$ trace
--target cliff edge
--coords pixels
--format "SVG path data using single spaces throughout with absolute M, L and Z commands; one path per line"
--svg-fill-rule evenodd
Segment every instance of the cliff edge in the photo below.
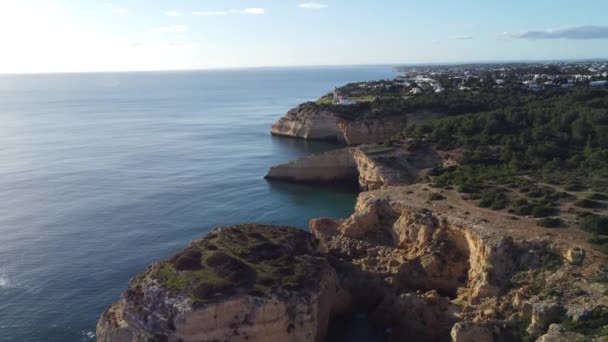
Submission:
M 405 116 L 392 116 L 362 119 L 348 119 L 341 115 L 331 106 L 317 104 L 313 102 L 309 102 L 300 105 L 290 111 L 273 125 L 271 131 L 273 135 L 290 137 L 311 140 L 320 140 L 336 142 L 351 145 L 357 145 L 367 143 L 377 143 L 387 140 L 401 130 L 406 121 Z
M 322 341 L 327 331 L 330 318 L 344 309 L 349 300 L 339 286 L 336 273 L 324 257 L 317 252 L 317 242 L 310 234 L 294 228 L 256 225 L 241 225 L 217 229 L 202 239 L 193 242 L 185 249 L 170 259 L 153 264 L 143 273 L 133 278 L 121 299 L 104 312 L 97 326 L 97 341 L 291 341 Z

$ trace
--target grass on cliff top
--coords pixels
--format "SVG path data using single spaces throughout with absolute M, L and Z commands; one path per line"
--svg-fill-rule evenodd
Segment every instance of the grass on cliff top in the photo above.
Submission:
M 280 289 L 295 291 L 306 291 L 317 286 L 318 274 L 326 263 L 325 259 L 314 254 L 316 243 L 311 235 L 299 229 L 286 227 L 255 225 L 241 225 L 225 228 L 211 233 L 203 239 L 196 242 L 170 259 L 162 262 L 153 271 L 152 276 L 158 280 L 161 285 L 170 291 L 183 294 L 192 299 L 194 303 L 204 303 L 241 293 L 246 293 L 257 296 L 266 296 Z
M 586 319 L 575 322 L 570 320 L 563 323 L 562 324 L 567 330 L 582 334 L 588 337 L 597 337 L 608 336 L 608 308 L 604 307 L 598 307 L 594 309 Z

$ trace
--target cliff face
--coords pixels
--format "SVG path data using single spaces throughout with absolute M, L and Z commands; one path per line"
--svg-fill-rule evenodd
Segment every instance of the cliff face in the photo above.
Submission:
M 374 145 L 362 145 L 355 148 L 345 148 L 317 155 L 310 156 L 272 167 L 266 177 L 267 179 L 309 183 L 330 183 L 341 182 L 358 183 L 360 190 L 373 190 L 385 187 L 413 183 L 426 172 L 433 168 L 444 164 L 444 158 L 431 148 L 424 146 L 417 147 L 400 145 L 396 146 Z
M 272 135 L 286 136 L 310 140 L 320 140 L 333 141 L 345 144 L 356 145 L 367 143 L 375 143 L 385 141 L 400 131 L 405 118 L 395 117 L 360 120 L 347 120 L 340 117 L 329 109 L 317 105 L 313 103 L 305 103 L 291 110 L 273 125 L 271 131 Z
M 346 143 L 342 129 L 338 125 L 338 119 L 336 115 L 328 110 L 324 110 L 313 104 L 309 103 L 305 103 L 291 110 L 283 117 L 272 126 L 271 132 L 273 135 L 286 136 L 311 140 L 320 140 L 335 141 L 341 143 Z
M 348 148 L 344 148 L 325 153 L 306 157 L 284 164 L 272 167 L 266 177 L 267 179 L 297 182 L 326 183 L 349 182 L 356 182 L 358 176 L 357 165 L 354 158 L 352 149 Z
M 304 231 L 282 227 L 243 225 L 218 230 L 201 240 L 196 241 L 173 258 L 153 265 L 144 273 L 133 279 L 128 289 L 119 301 L 106 310 L 98 324 L 97 333 L 98 341 L 286 341 L 321 341 L 325 336 L 330 318 L 348 307 L 348 297 L 339 286 L 335 270 L 316 251 L 316 241 Z
M 594 310 L 608 305 L 605 286 L 598 286 L 589 279 L 605 262 L 605 257 L 594 251 L 584 252 L 585 242 L 568 234 L 547 236 L 533 221 L 513 223 L 509 217 L 474 207 L 456 199 L 448 191 L 443 194 L 448 200 L 429 201 L 432 191 L 421 185 L 394 187 L 360 194 L 354 215 L 345 220 L 318 219 L 311 221 L 311 230 L 321 243 L 321 249 L 326 253 L 355 266 L 363 274 L 377 276 L 375 292 L 366 290 L 366 296 L 376 292 L 378 299 L 368 309 L 377 320 L 393 331 L 392 340 L 412 339 L 419 341 L 517 341 L 522 326 L 534 338 L 546 333 L 551 324 L 571 320 L 583 320 Z M 568 256 L 575 252 L 585 257 L 574 260 Z M 358 275 L 349 282 L 357 284 Z

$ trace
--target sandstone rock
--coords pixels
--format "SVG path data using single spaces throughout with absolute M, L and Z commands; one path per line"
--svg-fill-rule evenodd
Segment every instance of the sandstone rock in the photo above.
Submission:
M 355 148 L 345 148 L 320 154 L 305 157 L 283 164 L 272 167 L 266 176 L 267 179 L 289 181 L 305 183 L 345 183 L 358 184 L 361 190 L 373 190 L 396 185 L 411 184 L 429 170 L 442 165 L 443 160 L 440 154 L 425 146 L 416 147 L 406 146 L 387 147 L 383 145 L 366 145 Z
M 282 227 L 243 225 L 218 230 L 195 242 L 174 258 L 155 264 L 134 279 L 120 301 L 106 310 L 98 324 L 97 333 L 98 341 L 249 341 L 322 341 L 327 331 L 330 318 L 348 308 L 349 302 L 347 294 L 340 288 L 335 270 L 317 253 L 316 244 L 312 236 L 300 230 Z M 179 271 L 174 268 L 181 256 L 193 249 L 200 250 L 200 268 Z
M 375 143 L 385 141 L 400 131 L 405 120 L 405 117 L 392 117 L 368 119 L 348 120 L 339 116 L 338 114 L 332 111 L 330 107 L 320 106 L 313 102 L 309 102 L 298 106 L 290 111 L 273 125 L 271 131 L 272 135 L 286 136 L 311 140 L 321 140 L 334 141 L 351 145 L 357 145 L 367 143 Z
M 461 322 L 454 325 L 450 334 L 453 342 L 494 342 L 493 330 L 490 327 L 469 322 Z
M 557 324 L 551 324 L 546 334 L 545 334 L 537 339 L 536 342 L 581 342 L 586 340 L 584 335 L 566 331 L 561 325 Z
M 576 265 L 581 265 L 583 261 L 585 255 L 585 251 L 579 247 L 575 247 L 575 248 L 568 249 L 565 256 L 566 260 L 571 264 Z
M 534 303 L 532 309 L 531 325 L 528 328 L 528 332 L 532 335 L 536 335 L 545 331 L 552 323 L 556 323 L 561 321 L 564 317 L 566 312 L 563 306 L 556 303 L 550 302 L 543 302 L 539 303 Z
M 305 103 L 291 110 L 283 117 L 276 122 L 272 127 L 271 132 L 273 135 L 286 136 L 311 140 L 326 140 L 346 143 L 343 131 L 338 125 L 338 118 L 336 114 L 320 107 L 314 103 Z
M 357 167 L 350 148 L 344 148 L 325 153 L 306 157 L 292 161 L 288 163 L 272 167 L 265 178 L 269 179 L 308 183 L 336 183 L 345 182 L 356 183 L 358 175 Z

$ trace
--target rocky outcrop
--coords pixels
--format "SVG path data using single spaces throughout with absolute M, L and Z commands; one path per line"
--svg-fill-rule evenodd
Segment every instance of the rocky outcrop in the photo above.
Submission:
M 289 111 L 285 116 L 280 119 L 272 126 L 271 133 L 274 135 L 306 139 L 307 140 L 320 140 L 333 141 L 341 143 L 347 143 L 343 132 L 338 123 L 338 118 L 336 114 L 313 103 L 304 103 Z
M 348 120 L 332 111 L 331 107 L 319 105 L 309 102 L 292 109 L 272 126 L 271 133 L 278 136 L 285 136 L 310 140 L 317 140 L 332 141 L 345 144 L 356 145 L 367 143 L 377 143 L 387 140 L 401 130 L 406 117 L 392 117 Z
M 144 273 L 134 278 L 121 300 L 106 310 L 98 324 L 97 341 L 322 341 L 327 331 L 330 318 L 347 308 L 349 298 L 340 288 L 335 270 L 316 251 L 316 243 L 310 234 L 291 228 L 247 225 L 217 230 L 201 240 L 196 241 L 171 259 L 153 265 Z
M 445 161 L 444 157 L 428 146 L 412 146 L 407 144 L 395 145 L 364 145 L 354 148 L 346 148 L 302 158 L 283 164 L 272 167 L 266 177 L 267 179 L 309 183 L 335 183 L 340 182 L 357 184 L 361 190 L 375 190 L 383 187 L 407 184 L 413 183 L 431 169 L 443 165 Z
M 426 183 L 404 186 L 391 186 L 360 194 L 353 214 L 347 220 L 313 219 L 310 226 L 313 235 L 293 228 L 255 225 L 244 225 L 219 229 L 190 245 L 172 258 L 154 264 L 132 281 L 120 300 L 105 311 L 98 324 L 97 334 L 100 341 L 322 341 L 333 318 L 345 313 L 365 312 L 379 331 L 387 332 L 389 341 L 517 341 L 522 340 L 557 341 L 581 338 L 601 342 L 608 319 L 608 286 L 596 278 L 606 263 L 606 257 L 572 232 L 552 230 L 550 235 L 532 219 L 522 218 L 515 221 L 507 213 L 474 207 L 452 190 L 431 189 Z
M 359 175 L 358 180 L 360 188 L 365 191 L 378 189 L 389 186 L 411 184 L 420 178 L 424 177 L 425 173 L 436 167 L 443 165 L 445 159 L 431 147 L 424 145 L 413 145 L 406 143 L 382 145 L 363 145 L 356 149 L 353 153 Z
M 359 197 L 354 214 L 346 220 L 318 219 L 311 221 L 311 231 L 320 240 L 321 251 L 356 266 L 363 274 L 376 276 L 384 286 L 383 298 L 376 307 L 368 309 L 381 317 L 380 322 L 394 322 L 386 327 L 393 331 L 393 340 L 412 338 L 421 341 L 514 341 L 525 335 L 532 339 L 545 334 L 552 323 L 592 316 L 588 314 L 593 308 L 607 303 L 606 287 L 593 284 L 590 278 L 606 259 L 595 252 L 590 261 L 590 252 L 584 253 L 568 233 L 562 237 L 550 236 L 541 233 L 533 220 L 514 222 L 501 214 L 473 207 L 446 191 L 440 196 L 430 196 L 437 193 L 421 184 L 403 187 L 390 187 L 380 190 L 362 193 Z M 428 198 L 439 198 L 444 200 L 432 201 Z
M 354 158 L 352 149 L 347 148 L 337 150 L 310 156 L 295 160 L 288 163 L 272 167 L 266 177 L 267 179 L 307 183 L 355 183 L 357 179 L 358 175 L 357 165 Z
M 558 324 L 552 324 L 549 328 L 546 334 L 540 337 L 536 342 L 570 342 L 585 341 L 587 340 L 584 335 L 568 331 Z

